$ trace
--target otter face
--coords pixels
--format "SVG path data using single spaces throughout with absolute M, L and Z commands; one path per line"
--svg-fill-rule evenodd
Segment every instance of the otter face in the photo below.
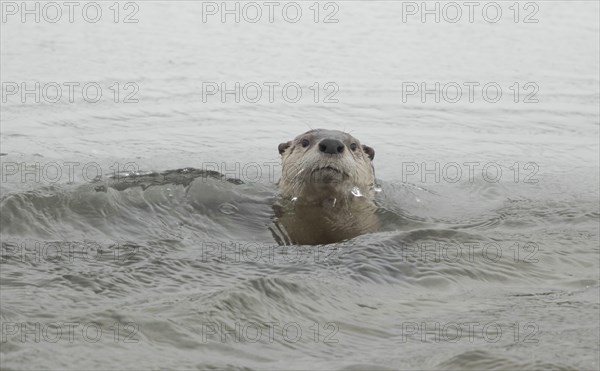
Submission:
M 300 135 L 293 140 L 279 145 L 278 149 L 282 157 L 283 166 L 279 187 L 282 194 L 287 197 L 300 197 L 307 200 L 316 200 L 326 198 L 342 198 L 356 192 L 355 187 L 363 194 L 369 193 L 374 185 L 374 173 L 372 163 L 374 156 L 374 150 L 370 147 L 361 144 L 358 140 L 347 133 L 335 130 L 315 129 Z

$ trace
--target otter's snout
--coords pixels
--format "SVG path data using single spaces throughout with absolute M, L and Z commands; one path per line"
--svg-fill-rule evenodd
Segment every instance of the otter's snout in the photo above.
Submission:
M 341 141 L 334 139 L 323 139 L 319 144 L 319 150 L 324 153 L 329 154 L 339 154 L 343 153 L 345 147 L 343 143 Z

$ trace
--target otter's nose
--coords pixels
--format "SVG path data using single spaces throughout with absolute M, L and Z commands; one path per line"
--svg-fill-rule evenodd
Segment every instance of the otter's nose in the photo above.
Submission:
M 324 153 L 331 154 L 339 154 L 343 153 L 344 149 L 344 145 L 341 141 L 333 139 L 323 139 L 319 144 L 319 150 Z

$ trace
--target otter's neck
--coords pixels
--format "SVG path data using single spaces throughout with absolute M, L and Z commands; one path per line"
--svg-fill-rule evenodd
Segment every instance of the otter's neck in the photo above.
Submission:
M 324 211 L 336 212 L 348 209 L 358 205 L 362 205 L 373 204 L 372 198 L 362 196 L 355 196 L 351 194 L 341 194 L 339 195 L 321 195 L 318 197 L 297 197 L 289 199 L 290 205 L 296 208 L 316 208 L 321 209 Z

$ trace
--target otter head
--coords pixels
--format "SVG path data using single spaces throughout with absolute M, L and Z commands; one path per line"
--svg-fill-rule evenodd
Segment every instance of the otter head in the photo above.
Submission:
M 309 202 L 321 201 L 325 199 L 331 199 L 342 200 L 354 197 L 368 196 L 372 194 L 375 181 L 373 166 L 374 150 L 366 145 L 361 145 L 359 141 L 348 133 L 335 130 L 314 129 L 298 136 L 294 140 L 279 144 L 278 150 L 282 157 L 282 176 L 279 182 L 279 188 L 282 196 Z

